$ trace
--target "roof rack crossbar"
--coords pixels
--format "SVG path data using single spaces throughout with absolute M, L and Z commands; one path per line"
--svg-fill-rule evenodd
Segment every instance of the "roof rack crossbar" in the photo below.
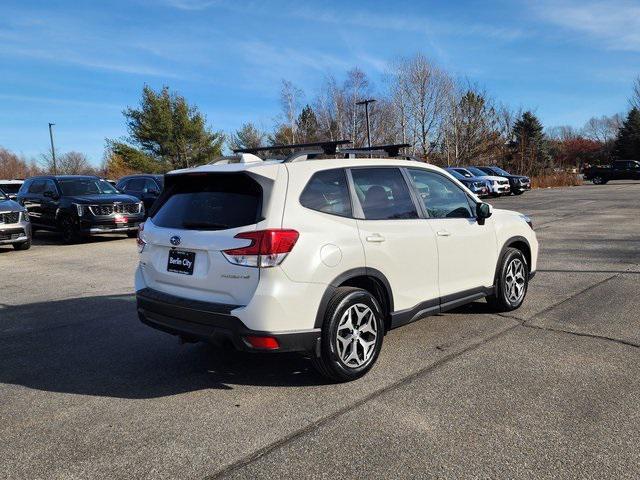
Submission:
M 347 153 L 354 152 L 354 153 L 365 152 L 384 151 L 390 157 L 397 157 L 399 153 L 402 148 L 410 147 L 411 145 L 407 143 L 400 144 L 377 145 L 369 147 L 356 147 L 340 151 L 343 153 Z
M 289 149 L 303 148 L 320 147 L 321 151 L 320 153 L 328 154 L 335 154 L 337 151 L 339 146 L 351 143 L 347 138 L 343 140 L 327 141 L 293 144 L 284 144 L 260 147 L 241 149 L 234 149 L 233 153 L 254 153 L 264 151 L 269 151 Z

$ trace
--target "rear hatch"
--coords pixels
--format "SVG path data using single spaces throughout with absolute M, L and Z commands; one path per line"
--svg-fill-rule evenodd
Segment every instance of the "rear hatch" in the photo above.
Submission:
M 277 173 L 271 178 L 253 173 L 233 171 L 229 172 L 202 172 L 166 176 L 165 189 L 152 209 L 141 236 L 146 243 L 141 255 L 141 264 L 144 277 L 148 287 L 170 294 L 204 301 L 237 305 L 247 305 L 258 285 L 260 269 L 230 263 L 221 251 L 248 245 L 246 239 L 233 238 L 239 233 L 256 230 L 266 224 L 264 215 Z

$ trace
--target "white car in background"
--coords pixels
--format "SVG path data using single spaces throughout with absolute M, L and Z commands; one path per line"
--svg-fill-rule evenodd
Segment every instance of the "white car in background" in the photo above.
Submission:
M 0 179 L 0 189 L 2 189 L 6 195 L 8 195 L 10 199 L 15 200 L 18 192 L 25 180 L 15 180 L 17 179 L 10 180 L 4 179 Z
M 243 150 L 238 157 L 203 166 L 169 172 L 165 177 L 165 186 L 138 235 L 140 261 L 134 279 L 140 321 L 188 341 L 226 342 L 243 351 L 300 352 L 310 356 L 318 371 L 334 381 L 348 381 L 364 375 L 377 360 L 386 331 L 484 297 L 498 311 L 514 310 L 522 304 L 537 264 L 538 243 L 529 218 L 513 211 L 492 209 L 446 171 L 429 164 L 399 157 L 356 158 L 362 148 L 336 152 L 336 141 L 321 144 L 334 158 L 317 159 L 324 151 L 297 152 L 283 160 L 265 161 Z
M 457 172 L 467 177 L 479 177 L 486 181 L 489 189 L 490 195 L 494 196 L 509 195 L 511 192 L 509 181 L 507 178 L 489 175 L 481 170 L 474 167 L 453 167 Z

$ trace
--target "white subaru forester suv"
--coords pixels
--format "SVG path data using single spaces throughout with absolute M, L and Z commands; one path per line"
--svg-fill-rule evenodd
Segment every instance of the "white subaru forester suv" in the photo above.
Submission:
M 282 161 L 266 161 L 246 152 L 231 160 L 172 172 L 165 176 L 165 187 L 139 234 L 140 263 L 135 275 L 138 315 L 143 323 L 190 341 L 226 342 L 245 351 L 301 352 L 310 356 L 320 373 L 336 381 L 348 381 L 364 375 L 375 363 L 387 331 L 434 313 L 442 312 L 484 297 L 495 310 L 506 311 L 520 307 L 536 267 L 538 243 L 529 218 L 516 212 L 495 209 L 482 202 L 446 171 L 422 162 L 398 158 L 361 158 L 345 153 L 345 158 L 313 159 L 314 153 L 302 152 Z

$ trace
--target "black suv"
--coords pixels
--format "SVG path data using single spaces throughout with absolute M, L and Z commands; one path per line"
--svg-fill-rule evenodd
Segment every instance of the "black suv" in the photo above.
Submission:
M 18 192 L 17 201 L 27 208 L 33 229 L 38 229 L 60 231 L 66 243 L 73 243 L 90 234 L 113 233 L 125 233 L 130 237 L 135 237 L 140 223 L 144 220 L 145 212 L 143 203 L 134 197 L 120 193 L 106 181 L 94 176 L 68 176 L 41 176 L 28 178 Z
M 531 189 L 531 183 L 529 177 L 521 175 L 513 175 L 496 166 L 477 166 L 477 168 L 485 172 L 489 175 L 504 177 L 509 181 L 511 192 L 516 195 L 520 195 L 525 191 Z
M 151 207 L 162 191 L 164 184 L 164 179 L 163 175 L 142 174 L 124 176 L 117 182 L 116 187 L 123 193 L 134 196 L 143 201 L 146 210 L 149 211 Z

